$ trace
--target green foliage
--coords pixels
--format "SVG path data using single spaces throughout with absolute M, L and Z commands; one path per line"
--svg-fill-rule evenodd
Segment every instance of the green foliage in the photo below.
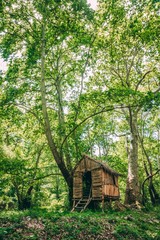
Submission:
M 156 93 L 150 92 L 149 91 L 143 99 L 142 102 L 144 109 L 144 111 L 148 111 L 152 109 L 152 108 L 156 108 L 158 109 L 160 105 L 160 93 L 158 92 Z
M 160 104 L 159 89 L 158 57 L 159 47 L 158 23 L 159 5 L 158 1 L 99 1 L 98 9 L 94 11 L 88 6 L 87 1 L 35 0 L 31 1 L 15 0 L 3 1 L 0 16 L 1 20 L 0 25 L 1 36 L 0 43 L 0 53 L 3 58 L 8 60 L 8 70 L 0 76 L 1 93 L 0 98 L 0 151 L 2 152 L 0 160 L 0 175 L 2 180 L 0 194 L 18 198 L 18 190 L 24 199 L 29 188 L 33 185 L 32 202 L 36 205 L 54 206 L 58 210 L 63 205 L 68 205 L 64 201 L 66 194 L 66 186 L 60 174 L 65 178 L 66 172 L 72 179 L 71 170 L 81 158 L 83 151 L 94 157 L 104 161 L 124 175 L 121 181 L 121 185 L 124 193 L 129 153 L 128 149 L 132 141 L 131 126 L 131 117 L 136 113 L 138 123 L 136 127 L 142 135 L 146 150 L 151 160 L 153 171 L 158 168 L 159 150 L 158 140 L 159 126 L 156 121 Z M 140 148 L 138 152 L 140 183 L 144 181 L 145 175 L 143 162 L 146 161 Z M 44 106 L 43 95 L 46 102 L 45 111 L 48 115 L 44 117 Z M 153 180 L 158 190 L 158 176 Z M 62 163 L 64 171 L 60 165 L 60 172 L 55 163 Z M 143 117 L 146 113 L 150 116 L 143 121 Z M 125 230 L 118 228 L 117 234 Z M 44 51 L 44 70 L 42 57 Z M 45 81 L 43 90 L 41 81 Z M 40 160 L 37 160 L 40 152 Z M 49 134 L 46 139 L 44 135 Z M 39 150 L 44 146 L 42 152 Z M 60 200 L 60 204 L 56 202 Z
M 157 212 L 159 212 L 159 207 L 155 210 L 143 211 L 132 210 L 128 210 L 119 212 L 111 211 L 107 211 L 107 213 L 87 211 L 83 213 L 71 213 L 65 212 L 59 213 L 51 211 L 52 212 L 47 211 L 44 209 L 35 209 L 31 211 L 15 212 L 2 212 L 0 216 L 1 231 L 0 233 L 1 239 L 22 239 L 26 237 L 30 233 L 29 237 L 31 238 L 38 239 L 43 238 L 47 232 L 48 238 L 59 237 L 62 239 L 88 239 L 88 237 L 91 239 L 99 238 L 100 239 L 114 239 L 115 237 L 118 239 L 153 239 L 159 239 L 159 220 L 160 220 L 157 216 Z

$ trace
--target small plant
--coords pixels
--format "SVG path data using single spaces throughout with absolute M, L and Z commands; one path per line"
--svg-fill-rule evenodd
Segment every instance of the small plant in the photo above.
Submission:
M 158 206 L 156 209 L 149 212 L 128 210 L 120 212 L 109 211 L 105 213 L 99 212 L 93 212 L 89 210 L 82 213 L 74 212 L 75 213 L 67 212 L 58 212 L 50 211 L 46 209 L 38 209 L 36 208 L 29 211 L 6 211 L 1 213 L 0 218 L 0 240 L 11 240 L 32 239 L 37 240 L 41 239 L 45 239 L 47 233 L 47 239 L 52 239 L 73 240 L 77 239 L 81 240 L 96 239 L 109 239 L 111 240 L 116 238 L 118 240 L 136 240 L 134 239 L 143 240 L 160 240 L 160 236 L 159 225 L 160 221 L 159 210 Z
M 124 239 L 139 239 L 139 235 L 136 229 L 127 225 L 119 225 L 118 227 L 117 225 L 116 232 L 115 230 L 114 234 L 119 240 Z

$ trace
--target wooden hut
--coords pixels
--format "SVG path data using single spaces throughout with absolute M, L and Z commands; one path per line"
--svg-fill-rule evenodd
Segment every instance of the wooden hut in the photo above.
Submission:
M 73 171 L 73 202 L 74 202 L 72 211 L 77 210 L 83 211 L 89 204 L 92 201 L 102 201 L 102 207 L 104 207 L 104 201 L 113 200 L 119 199 L 120 195 L 118 184 L 118 177 L 120 174 L 113 170 L 108 166 L 105 164 L 99 161 L 95 160 L 90 157 L 86 155 L 84 155 L 82 159 L 78 162 Z

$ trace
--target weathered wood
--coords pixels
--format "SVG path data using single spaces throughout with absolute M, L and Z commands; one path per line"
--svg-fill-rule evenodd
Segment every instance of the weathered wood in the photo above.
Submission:
M 73 173 L 73 199 L 78 199 L 76 200 L 83 198 L 83 187 L 84 183 L 83 176 L 86 172 L 91 172 L 91 184 L 92 184 L 91 188 L 92 200 L 102 200 L 103 198 L 103 202 L 106 199 L 116 199 L 120 196 L 118 184 L 118 173 L 117 173 L 113 170 L 111 170 L 108 166 L 108 168 L 101 163 L 95 160 L 94 160 L 87 156 L 84 156 L 84 157 L 76 166 Z

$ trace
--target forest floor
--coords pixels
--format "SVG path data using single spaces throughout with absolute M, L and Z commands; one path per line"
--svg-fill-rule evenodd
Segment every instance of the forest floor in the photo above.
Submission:
M 79 213 L 75 212 L 74 213 L 60 212 L 62 213 L 48 211 L 44 209 L 39 210 L 23 211 L 22 212 L 16 211 L 4 211 L 0 213 L 0 240 L 22 240 L 26 239 L 43 240 L 50 240 L 48 239 L 57 240 L 96 240 L 107 239 L 114 240 L 118 239 L 120 240 L 124 239 L 129 240 L 129 239 L 138 240 L 142 239 L 151 240 L 151 239 L 160 240 L 160 206 L 151 210 L 136 210 L 114 211 L 109 210 L 105 212 L 95 212 L 87 211 L 83 213 Z

